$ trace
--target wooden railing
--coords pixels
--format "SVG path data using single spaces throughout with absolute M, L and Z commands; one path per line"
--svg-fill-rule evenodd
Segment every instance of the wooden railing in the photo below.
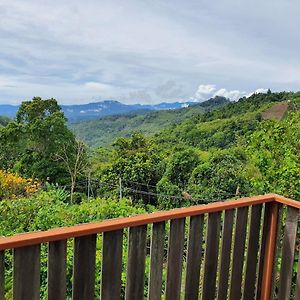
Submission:
M 13 251 L 13 300 L 40 299 L 41 246 L 48 245 L 47 273 L 47 296 L 49 300 L 66 299 L 67 289 L 66 277 L 67 271 L 67 249 L 70 245 L 70 240 L 74 239 L 73 254 L 72 299 L 95 299 L 96 274 L 101 273 L 100 298 L 112 300 L 123 298 L 130 300 L 147 298 L 151 300 L 162 299 L 220 299 L 300 299 L 300 274 L 295 267 L 298 255 L 294 250 L 300 247 L 297 240 L 298 216 L 300 203 L 274 194 L 227 201 L 125 218 L 107 220 L 100 222 L 0 238 L 0 300 L 4 299 L 7 268 L 5 257 Z M 101 269 L 96 267 L 96 256 L 102 263 Z M 100 237 L 102 242 L 101 248 L 98 243 Z

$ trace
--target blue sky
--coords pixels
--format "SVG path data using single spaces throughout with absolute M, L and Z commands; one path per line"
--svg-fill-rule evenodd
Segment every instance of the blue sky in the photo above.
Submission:
M 195 100 L 200 101 L 215 95 L 224 95 L 234 100 L 257 90 L 262 91 L 268 88 L 275 91 L 286 90 L 300 90 L 300 35 L 299 24 L 300 2 L 288 0 L 217 1 L 147 1 L 123 1 L 91 1 L 64 1 L 0 0 L 0 103 L 18 103 L 33 96 L 54 97 L 61 103 L 80 103 L 106 99 L 115 99 L 127 103 L 151 103 Z

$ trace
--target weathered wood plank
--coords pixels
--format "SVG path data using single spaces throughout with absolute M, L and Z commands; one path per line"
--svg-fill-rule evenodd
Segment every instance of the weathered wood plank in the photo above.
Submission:
M 299 247 L 298 258 L 298 263 L 297 274 L 296 285 L 296 289 L 295 300 L 300 300 L 300 249 Z
M 103 254 L 102 263 L 102 271 L 101 294 L 101 300 L 115 300 L 120 299 L 121 291 L 121 284 L 122 262 L 123 238 L 123 230 L 119 230 L 117 231 L 104 232 L 103 237 L 103 245 L 102 256 Z
M 62 300 L 66 299 L 66 269 L 67 247 L 67 240 L 62 240 L 60 241 L 50 242 L 48 248 L 48 300 Z
M 202 299 L 205 300 L 215 299 L 216 291 L 216 278 L 218 262 L 218 255 L 220 235 L 220 220 L 221 214 L 218 212 L 214 213 L 210 213 L 208 216 L 208 220 L 206 240 L 206 246 L 204 268 L 204 275 L 203 284 Z
M 182 218 L 171 220 L 170 225 L 169 241 L 168 252 L 167 275 L 166 291 L 166 295 L 165 300 L 176 300 L 180 299 L 180 298 L 182 271 L 183 256 L 184 244 L 185 222 L 185 218 Z
M 13 299 L 16 300 L 36 300 L 40 299 L 40 244 L 35 246 L 31 246 L 19 248 L 14 249 L 14 255 L 13 278 Z
M 96 246 L 96 235 L 89 235 L 86 236 L 75 238 L 74 243 L 74 250 L 73 273 L 73 285 L 72 300 L 83 300 L 81 299 L 89 300 L 94 300 L 95 284 L 95 268 Z
M 0 300 L 5 300 L 4 295 L 5 297 L 5 260 L 4 251 L 0 251 Z
M 274 261 L 273 265 L 272 278 L 272 282 L 270 294 L 270 300 L 278 299 L 277 298 L 276 292 L 278 264 L 278 259 L 280 255 L 282 246 L 281 243 L 281 234 L 283 226 L 283 221 L 282 223 L 283 217 L 283 206 L 282 204 L 278 204 L 278 212 L 277 227 L 276 234 L 277 232 L 275 247 Z
M 160 300 L 162 292 L 162 283 L 163 261 L 164 254 L 165 232 L 165 222 L 160 222 L 158 223 L 154 223 L 152 229 L 151 249 L 150 252 L 150 270 L 148 298 L 150 300 Z
M 280 274 L 279 290 L 279 294 L 278 299 L 290 299 L 290 293 L 292 277 L 293 265 L 295 248 L 295 244 L 297 231 L 299 210 L 295 208 L 289 207 L 287 209 L 287 214 L 284 232 L 282 252 L 282 260 Z
M 245 279 L 243 299 L 246 300 L 250 299 L 254 299 L 255 295 L 255 288 L 257 272 L 258 255 L 259 247 L 259 238 L 261 219 L 262 205 L 256 205 L 251 207 L 251 212 L 250 229 L 247 253 L 246 270 Z
M 232 268 L 230 288 L 230 299 L 234 300 L 241 299 L 242 276 L 243 268 L 244 257 L 245 245 L 246 234 L 248 214 L 248 207 L 244 207 L 237 210 L 237 215 L 235 228 L 234 245 L 233 253 Z
M 265 252 L 267 236 L 269 231 L 269 226 L 268 221 L 271 215 L 272 203 L 266 203 L 264 209 L 263 225 L 261 237 L 260 241 L 261 245 L 259 255 L 259 259 L 258 276 L 256 286 L 256 299 L 261 299 L 262 288 L 263 270 L 265 258 Z
M 196 216 L 190 218 L 190 224 L 188 245 L 187 264 L 185 286 L 185 299 L 189 300 L 198 299 L 199 290 L 200 272 L 201 263 L 202 247 L 203 229 L 203 225 L 204 215 Z
M 229 282 L 229 271 L 231 255 L 232 247 L 233 224 L 234 220 L 235 211 L 236 210 L 233 209 L 225 211 L 224 222 L 222 237 L 222 244 L 220 262 L 219 276 L 218 289 L 218 300 L 222 300 L 227 299 L 228 288 Z
M 145 268 L 146 246 L 147 225 L 141 225 L 143 226 L 133 227 L 129 229 L 128 257 L 127 264 L 127 272 L 126 289 L 125 296 L 126 300 L 136 300 L 143 299 L 144 295 L 144 288 Z

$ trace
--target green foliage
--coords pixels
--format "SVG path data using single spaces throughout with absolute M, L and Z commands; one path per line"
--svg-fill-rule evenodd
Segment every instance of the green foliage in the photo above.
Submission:
M 255 94 L 248 98 L 242 98 L 238 102 L 228 104 L 219 109 L 189 118 L 179 124 L 170 126 L 151 138 L 136 134 L 129 138 L 119 138 L 113 145 L 113 150 L 109 153 L 101 148 L 100 154 L 95 161 L 101 161 L 93 171 L 101 181 L 109 184 L 107 189 L 104 185 L 102 191 L 111 192 L 111 187 L 115 185 L 114 192 L 119 193 L 118 178 L 122 178 L 125 194 L 136 201 L 141 200 L 145 203 L 157 204 L 162 208 L 189 205 L 200 199 L 224 199 L 239 195 L 261 194 L 271 192 L 275 192 L 299 199 L 298 159 L 299 155 L 298 135 L 299 129 L 299 114 L 290 112 L 283 121 L 278 123 L 261 119 L 261 113 L 281 101 L 289 101 L 289 111 L 297 111 L 297 105 L 300 93 L 273 93 L 269 92 L 265 94 Z
M 161 159 L 159 152 L 159 150 L 156 145 L 139 133 L 134 133 L 131 138 L 118 138 L 113 145 L 114 149 L 114 156 L 111 164 L 110 164 L 105 168 L 100 176 L 101 181 L 107 184 L 111 187 L 119 183 L 119 177 L 126 184 L 127 190 L 125 190 L 125 195 L 131 197 L 136 202 L 142 199 L 144 203 L 149 203 L 154 204 L 152 198 L 141 194 L 137 195 L 134 191 L 140 188 L 134 183 L 142 183 L 154 187 L 161 177 L 161 167 L 160 169 Z
M 262 192 L 271 192 L 281 194 L 296 199 L 300 199 L 300 158 L 299 154 L 300 146 L 300 112 L 292 113 L 284 120 L 280 122 L 270 121 L 266 121 L 261 124 L 257 131 L 253 133 L 250 139 L 248 150 L 251 159 L 262 175 L 263 180 L 254 180 L 254 183 L 258 190 Z
M 0 114 L 0 127 L 6 126 L 10 121 L 11 120 L 7 117 L 5 116 L 1 116 Z
M 247 164 L 247 160 L 243 152 L 231 150 L 229 151 L 218 151 L 212 154 L 208 161 L 198 165 L 194 170 L 190 178 L 188 190 L 197 198 L 204 199 L 222 199 L 231 198 L 240 193 L 248 195 L 250 191 L 249 181 L 245 172 L 245 165 Z

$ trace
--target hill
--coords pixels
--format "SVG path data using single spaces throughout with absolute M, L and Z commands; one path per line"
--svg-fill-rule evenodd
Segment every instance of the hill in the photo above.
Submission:
M 181 143 L 186 145 L 198 147 L 203 150 L 207 150 L 211 148 L 224 149 L 232 146 L 241 138 L 251 133 L 255 130 L 262 120 L 274 117 L 275 120 L 280 115 L 279 121 L 288 110 L 295 110 L 300 101 L 300 93 L 292 93 L 280 92 L 282 93 L 255 94 L 248 98 L 241 98 L 239 101 L 230 103 L 219 109 L 206 112 L 204 114 L 194 116 L 177 125 L 167 128 L 156 135 L 156 139 L 162 146 L 166 144 L 167 148 L 171 144 L 177 144 Z
M 102 118 L 94 120 L 70 124 L 70 128 L 74 131 L 77 136 L 83 140 L 89 145 L 93 147 L 98 146 L 109 146 L 116 138 L 129 136 L 134 131 L 138 131 L 146 135 L 152 135 L 171 125 L 178 124 L 184 120 L 192 117 L 228 104 L 230 101 L 222 97 L 216 97 L 203 102 L 190 104 L 189 107 L 165 110 L 154 111 L 140 110 L 136 112 L 132 112 L 125 114 L 121 114 Z M 160 105 L 160 108 L 165 106 Z
M 300 162 L 299 154 L 300 140 L 300 92 L 296 93 L 285 92 L 277 93 L 270 93 L 264 94 L 255 94 L 248 98 L 243 98 L 236 102 L 230 103 L 218 108 L 200 113 L 184 118 L 182 122 L 162 128 L 153 137 L 146 137 L 141 134 L 136 133 L 127 138 L 121 137 L 116 140 L 113 145 L 113 151 L 99 148 L 95 153 L 93 159 L 94 165 L 92 174 L 101 182 L 101 192 L 112 194 L 110 187 L 115 186 L 118 193 L 118 180 L 122 177 L 123 193 L 135 200 L 147 203 L 153 203 L 163 208 L 186 205 L 221 199 L 226 199 L 242 195 L 247 196 L 256 194 L 277 193 L 296 199 L 300 199 Z M 284 108 L 283 116 L 279 119 L 265 119 L 263 116 L 277 113 L 278 107 Z

